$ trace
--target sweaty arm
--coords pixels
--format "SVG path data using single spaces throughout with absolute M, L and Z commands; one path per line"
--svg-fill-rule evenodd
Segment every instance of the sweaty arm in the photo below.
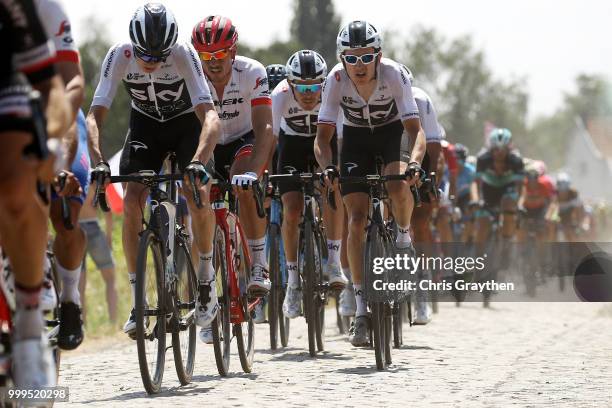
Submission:
M 333 164 L 333 154 L 331 146 L 331 141 L 333 137 L 336 126 L 342 126 L 342 123 L 337 123 L 340 109 L 340 79 L 342 77 L 332 70 L 328 75 L 323 85 L 322 93 L 317 125 L 317 132 L 314 145 L 314 151 L 315 157 L 321 169 L 324 169 Z
M 221 124 L 216 111 L 211 103 L 195 105 L 194 111 L 202 124 L 202 130 L 200 134 L 198 147 L 193 158 L 194 161 L 199 161 L 205 164 L 210 160 L 220 137 L 221 131 Z
M 272 150 L 275 144 L 275 141 L 272 132 L 272 110 L 270 104 L 262 104 L 252 107 L 252 122 L 255 139 L 253 150 L 251 157 L 250 170 L 258 174 L 262 171 L 267 164 Z

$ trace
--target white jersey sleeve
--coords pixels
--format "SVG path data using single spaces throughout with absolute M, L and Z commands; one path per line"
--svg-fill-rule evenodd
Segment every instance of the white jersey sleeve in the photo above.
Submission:
M 386 75 L 390 75 L 390 79 L 391 87 L 398 111 L 400 119 L 403 121 L 419 117 L 419 110 L 415 101 L 412 91 L 411 83 L 405 70 L 401 65 L 397 63 L 387 65 Z
M 179 74 L 185 81 L 191 100 L 192 106 L 194 107 L 200 104 L 212 104 L 213 102 L 209 87 L 205 79 L 200 61 L 192 45 L 187 43 L 177 44 L 172 51 L 175 55 L 175 61 L 177 70 Z
M 438 120 L 436 111 L 430 96 L 423 90 L 417 87 L 412 87 L 413 94 L 418 108 L 421 125 L 425 134 L 427 143 L 436 142 L 440 142 L 442 138 L 441 129 Z
M 250 78 L 252 82 L 246 86 L 250 86 L 250 101 L 251 107 L 262 105 L 270 105 L 272 104 L 265 67 L 257 61 L 251 60 L 253 64 L 250 73 Z
M 111 47 L 104 60 L 101 69 L 100 80 L 96 89 L 92 102 L 92 106 L 103 106 L 109 109 L 116 94 L 118 85 L 122 78 L 128 65 L 128 59 L 121 56 L 127 52 L 132 53 L 130 43 L 120 43 Z
M 342 77 L 339 71 L 342 66 L 343 65 L 337 64 L 328 75 L 323 85 L 320 109 L 319 107 L 318 123 L 338 126 L 338 117 L 342 115 L 340 108 L 341 81 Z
M 77 46 L 72 36 L 71 24 L 63 4 L 60 0 L 38 0 L 37 3 L 38 12 L 41 17 L 41 21 L 44 27 L 48 37 L 54 44 L 56 51 L 56 57 L 58 61 L 79 62 L 79 55 Z
M 278 84 L 272 92 L 271 96 L 272 102 L 273 124 L 273 133 L 275 137 L 278 137 L 280 133 L 281 122 L 284 121 L 283 114 L 287 100 L 287 83 L 286 79 Z

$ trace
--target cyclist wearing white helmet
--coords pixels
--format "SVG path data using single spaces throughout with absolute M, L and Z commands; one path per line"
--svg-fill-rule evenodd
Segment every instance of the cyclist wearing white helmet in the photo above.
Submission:
M 353 21 L 341 29 L 337 37 L 337 51 L 340 61 L 329 74 L 324 86 L 319 114 L 315 154 L 322 169 L 333 165 L 333 155 L 331 144 L 339 111 L 344 112 L 343 138 L 340 173 L 344 176 L 362 176 L 375 173 L 377 158 L 381 158 L 384 165 L 384 174 L 400 174 L 402 158 L 400 148 L 402 134 L 405 129 L 414 142 L 414 147 L 411 153 L 412 169 L 421 164 L 425 149 L 425 142 L 419 119 L 419 112 L 413 96 L 407 73 L 397 62 L 382 57 L 382 42 L 378 31 L 373 25 L 365 21 Z M 354 184 L 342 186 L 341 191 L 349 217 L 348 258 L 354 284 L 356 301 L 356 319 L 350 335 L 351 343 L 356 346 L 365 346 L 369 344 L 368 333 L 369 318 L 363 291 L 363 245 L 369 205 L 368 186 Z M 414 203 L 408 185 L 416 183 L 416 177 L 406 181 L 386 183 L 395 219 L 398 225 L 397 248 L 400 253 L 409 254 L 413 252 L 409 233 L 410 219 Z
M 313 50 L 302 50 L 293 54 L 288 60 L 286 65 L 287 79 L 281 82 L 272 93 L 273 121 L 273 132 L 279 143 L 279 158 L 277 170 L 278 174 L 311 171 L 317 168 L 313 147 L 317 129 L 316 124 L 320 106 L 322 85 L 327 75 L 327 66 L 322 56 Z M 283 203 L 283 216 L 282 233 L 288 273 L 288 285 L 283 307 L 284 314 L 291 319 L 300 316 L 302 299 L 297 265 L 298 247 L 298 231 L 303 205 L 303 196 L 300 183 L 283 183 L 279 186 Z M 325 271 L 329 278 L 330 287 L 335 290 L 342 290 L 348 282 L 340 267 L 340 253 L 343 216 L 341 205 L 334 212 L 324 199 L 323 217 L 327 234 L 328 258 Z M 337 157 L 336 138 L 334 134 L 332 141 L 333 158 Z M 340 203 L 339 192 L 335 200 Z
M 557 196 L 554 204 L 556 209 L 560 226 L 565 240 L 569 242 L 573 242 L 577 240 L 576 228 L 584 217 L 584 208 L 583 203 L 576 188 L 572 184 L 571 177 L 566 172 L 560 172 L 556 178 L 556 182 Z
M 204 165 L 211 157 L 212 151 L 204 147 L 203 142 L 209 138 L 218 139 L 220 132 L 220 122 L 213 106 L 210 90 L 206 83 L 196 52 L 189 43 L 177 43 L 178 27 L 172 12 L 159 3 L 149 3 L 136 9 L 129 26 L 130 42 L 119 43 L 110 49 L 102 65 L 100 78 L 87 119 L 90 141 L 90 150 L 94 164 L 98 163 L 92 174 L 92 181 L 100 175 L 110 177 L 110 169 L 100 150 L 99 143 L 100 129 L 107 115 L 120 82 L 124 84 L 131 99 L 130 125 L 121 158 L 120 173 L 126 175 L 146 169 L 160 171 L 167 152 L 171 151 L 176 154 L 181 171 L 193 173 L 203 198 L 204 208 L 198 209 L 193 201 L 190 184 L 186 183 L 186 195 L 193 224 L 194 237 L 200 253 L 212 252 L 212 233 L 208 233 L 214 225 L 214 216 L 207 200 L 209 188 L 205 186 L 208 176 Z M 142 228 L 141 217 L 145 187 L 137 183 L 128 183 L 125 191 L 123 231 L 123 244 L 134 305 L 138 235 Z M 124 326 L 123 331 L 133 336 L 136 326 L 134 308 Z

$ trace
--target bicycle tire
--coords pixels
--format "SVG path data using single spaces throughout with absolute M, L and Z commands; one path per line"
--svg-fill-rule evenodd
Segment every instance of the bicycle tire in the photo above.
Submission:
M 321 285 L 323 278 L 322 259 L 327 258 L 326 248 L 325 241 L 320 230 L 314 233 L 315 238 L 315 250 L 316 250 L 314 258 L 316 269 L 314 275 L 315 300 L 314 304 L 316 308 L 315 312 L 316 322 L 316 331 L 315 331 L 317 347 L 318 351 L 325 351 L 325 318 L 326 292 Z
M 339 310 L 339 292 L 335 299 L 336 322 L 339 334 L 344 335 L 348 333 L 348 327 L 350 327 L 346 325 L 346 321 L 344 317 L 340 315 Z
M 375 353 L 376 368 L 381 371 L 386 369 L 386 364 L 387 358 L 385 355 L 386 350 L 385 343 L 386 341 L 385 336 L 386 332 L 385 323 L 385 319 L 384 302 L 378 301 L 370 301 L 371 315 L 371 340 Z M 381 237 L 383 237 L 382 232 L 377 224 L 371 224 L 367 230 L 364 263 L 365 286 L 369 285 L 367 271 L 373 271 L 373 260 L 376 258 L 384 257 L 384 249 Z
M 191 259 L 188 240 L 179 238 L 175 251 L 177 282 L 175 290 L 175 313 L 178 313 L 173 318 L 178 320 L 178 331 L 174 330 L 172 333 L 172 345 L 176 371 L 179 382 L 183 385 L 188 384 L 191 380 L 194 368 L 196 345 L 195 304 L 197 287 L 195 271 Z M 186 339 L 181 339 L 181 335 L 186 331 Z M 187 341 L 185 350 L 182 349 Z
M 279 314 L 282 314 L 282 309 L 279 309 L 279 300 L 282 289 L 282 285 L 280 273 L 280 261 L 279 252 L 280 250 L 278 224 L 270 224 L 268 234 L 268 256 L 269 274 L 271 282 L 271 288 L 267 303 L 270 341 L 270 346 L 271 350 L 276 350 L 278 345 L 278 340 L 280 320 Z
M 313 232 L 310 224 L 306 222 L 300 234 L 300 239 L 299 246 L 300 250 L 298 256 L 298 266 L 300 274 L 303 278 L 304 282 L 303 293 L 304 315 L 307 323 L 308 343 L 309 355 L 314 358 L 317 353 L 316 327 L 319 319 L 315 316 L 316 312 L 315 299 L 315 285 L 314 278 L 315 272 L 314 259 L 315 253 Z
M 148 394 L 154 394 L 160 391 L 164 372 L 166 345 L 165 290 L 165 274 L 161 245 L 154 232 L 150 230 L 145 230 L 140 238 L 137 264 L 135 307 L 136 329 L 136 339 L 139 364 L 143 385 Z M 150 317 L 155 317 L 155 325 L 152 331 L 148 331 L 149 324 L 145 324 L 145 307 L 148 307 L 147 303 L 152 300 L 147 297 L 153 294 L 155 290 L 157 296 L 156 305 L 156 314 L 153 316 L 147 315 L 147 322 Z M 157 345 L 155 355 L 155 364 L 150 371 L 146 347 L 146 342 L 153 340 L 157 338 Z M 147 274 L 153 274 L 155 287 L 147 288 Z M 147 269 L 148 252 L 151 248 L 153 266 L 153 270 Z M 145 293 L 145 289 L 152 289 L 150 293 Z
M 219 296 L 218 295 L 219 309 L 215 318 L 212 323 L 212 330 L 215 358 L 218 374 L 224 377 L 228 375 L 230 363 L 231 337 L 230 308 L 230 294 L 228 288 L 228 280 L 225 236 L 221 228 L 216 227 L 214 237 L 214 254 L 213 258 L 216 275 L 215 279 Z
M 282 347 L 287 347 L 289 342 L 290 328 L 290 319 L 286 317 L 282 311 L 282 307 L 283 303 L 286 293 L 286 289 L 282 287 L 281 293 L 278 300 L 278 310 L 280 311 L 278 317 L 279 321 L 279 325 L 280 341 Z
M 242 235 L 240 229 L 236 225 L 236 255 L 233 260 L 235 272 L 239 280 L 239 286 L 243 292 L 241 298 L 241 304 L 245 320 L 242 323 L 234 324 L 234 331 L 237 341 L 239 357 L 242 369 L 246 373 L 252 372 L 252 368 L 254 356 L 254 333 L 255 329 L 251 311 L 249 307 L 249 299 L 246 288 L 248 287 L 250 276 L 250 264 L 248 255 L 248 247 L 245 239 Z
M 392 312 L 393 326 L 393 342 L 394 348 L 398 349 L 402 347 L 403 343 L 403 325 L 402 306 L 405 302 L 394 303 Z
M 383 303 L 384 323 L 384 338 L 385 360 L 385 365 L 387 366 L 392 364 L 391 340 L 393 336 L 393 332 L 392 311 L 390 303 Z

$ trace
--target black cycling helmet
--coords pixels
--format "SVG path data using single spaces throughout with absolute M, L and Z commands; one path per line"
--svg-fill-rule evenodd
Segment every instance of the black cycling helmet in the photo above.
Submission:
M 282 81 L 287 78 L 288 75 L 285 66 L 281 64 L 271 64 L 266 67 L 266 70 L 268 81 L 270 92 Z
M 469 150 L 465 145 L 458 143 L 456 144 L 455 145 L 455 154 L 458 159 L 464 161 L 466 160 L 469 154 Z
M 147 3 L 136 10 L 130 22 L 129 29 L 130 38 L 136 54 L 144 54 L 156 57 L 167 57 L 170 53 L 170 49 L 176 44 L 178 35 L 178 27 L 173 13 L 160 3 Z

